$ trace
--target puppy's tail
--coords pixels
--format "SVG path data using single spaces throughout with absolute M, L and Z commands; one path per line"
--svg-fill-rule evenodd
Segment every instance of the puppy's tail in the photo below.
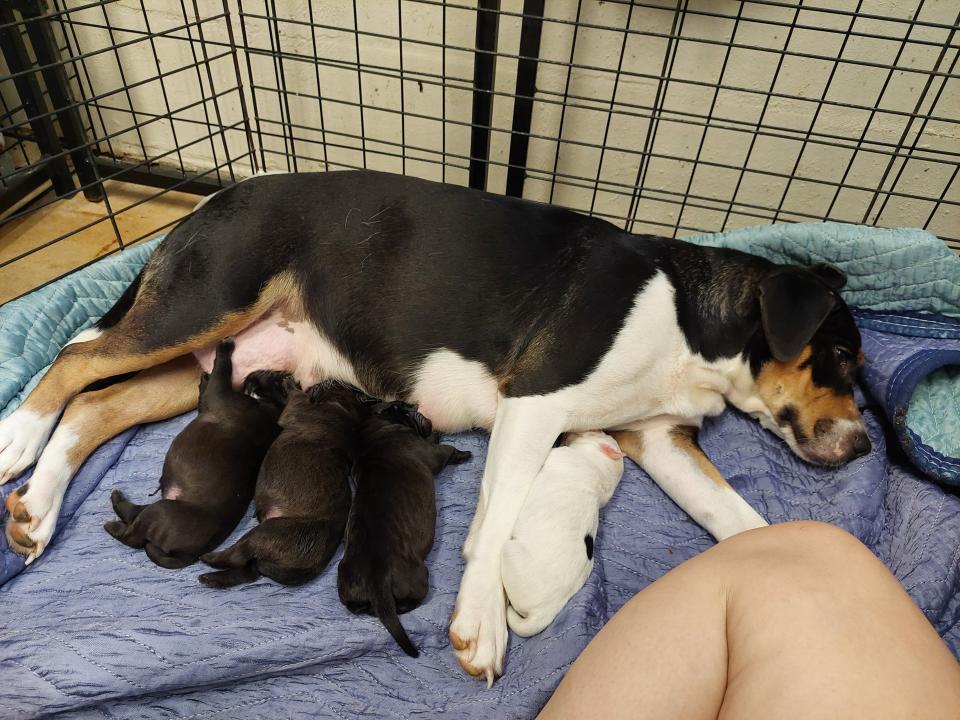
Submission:
M 411 657 L 415 658 L 419 657 L 419 652 L 407 635 L 398 617 L 396 603 L 392 593 L 388 587 L 382 585 L 378 592 L 374 594 L 371 604 L 371 609 L 404 652 Z

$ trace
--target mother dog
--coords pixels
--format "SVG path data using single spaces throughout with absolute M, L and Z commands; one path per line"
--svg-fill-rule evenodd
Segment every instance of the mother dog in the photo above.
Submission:
M 330 377 L 356 385 L 372 396 L 414 402 L 439 431 L 487 427 L 492 433 L 478 507 L 463 550 L 467 562 L 449 635 L 463 668 L 490 681 L 502 668 L 507 636 L 499 557 L 531 485 L 559 433 L 597 428 L 617 429 L 622 446 L 677 503 L 719 540 L 766 522 L 726 484 L 695 442 L 702 417 L 719 414 L 727 401 L 755 417 L 808 462 L 839 465 L 871 448 L 852 394 L 852 380 L 862 360 L 859 333 L 837 290 L 845 279 L 835 268 L 778 266 L 753 256 L 654 237 L 631 235 L 604 221 L 551 206 L 395 175 L 360 171 L 256 177 L 219 193 L 171 232 L 139 276 L 102 320 L 67 346 L 23 405 L 0 424 L 0 481 L 6 482 L 37 461 L 31 481 L 8 499 L 7 537 L 13 547 L 33 560 L 51 539 L 65 487 L 80 464 L 97 445 L 130 425 L 169 417 L 195 407 L 198 366 L 210 366 L 215 342 L 236 335 L 235 382 L 258 367 L 291 371 L 303 387 Z M 98 380 L 131 373 L 137 375 L 102 389 L 80 392 Z

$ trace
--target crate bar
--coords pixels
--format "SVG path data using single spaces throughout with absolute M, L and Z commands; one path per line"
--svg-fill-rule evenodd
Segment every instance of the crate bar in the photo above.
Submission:
M 14 182 L 10 182 L 5 179 L 0 187 L 0 213 L 4 213 L 15 206 L 32 192 L 50 180 L 49 175 L 43 166 L 35 166 Z M 0 226 L 8 222 L 9 218 L 2 218 L 0 222 Z
M 118 177 L 125 182 L 164 189 L 172 189 L 175 185 L 178 191 L 190 194 L 207 196 L 222 189 L 226 186 L 217 180 L 205 177 L 198 177 L 185 180 L 184 174 L 177 170 L 172 170 L 162 167 L 149 167 L 143 163 L 131 163 L 104 157 L 96 157 L 95 162 L 95 167 L 101 175 Z
M 893 181 L 873 219 L 872 224 L 878 222 L 890 198 L 890 191 L 895 189 L 908 163 L 925 132 L 929 121 L 929 117 L 935 110 L 947 85 L 946 78 L 942 81 L 930 105 L 926 115 L 921 115 L 920 110 L 929 95 L 934 78 L 931 74 L 927 79 L 923 89 L 914 109 L 913 115 L 922 118 L 911 145 L 908 155 L 900 165 Z M 881 194 L 884 194 L 883 188 L 893 168 L 896 158 L 890 157 L 882 177 L 863 217 L 863 222 L 866 223 Z M 957 27 L 960 23 L 959 14 L 949 37 L 933 67 L 934 71 L 944 63 L 949 48 L 955 36 Z M 903 147 L 914 124 L 915 118 L 911 118 L 906 124 L 897 144 L 898 151 Z M 949 74 L 953 78 L 957 63 L 960 58 L 960 52 L 956 52 L 950 65 Z
M 523 191 L 536 84 L 538 62 L 543 23 L 544 0 L 524 0 L 519 52 L 521 58 L 518 63 L 511 137 L 509 155 L 509 166 L 506 184 L 506 196 L 523 197 Z
M 582 0 L 578 0 L 576 14 L 573 26 L 573 31 L 568 62 L 566 64 L 567 69 L 563 94 L 560 111 L 560 116 L 557 134 L 552 173 L 552 177 L 556 177 L 558 169 L 560 154 L 563 142 L 563 130 L 574 63 L 580 18 L 583 4 Z M 556 185 L 555 181 L 551 181 L 550 186 L 548 202 L 553 203 Z
M 469 180 L 469 187 L 484 190 L 486 186 L 495 75 L 500 0 L 480 0 L 477 14 L 474 59 L 474 89 L 472 101 L 472 123 Z
M 58 157 L 60 148 L 52 120 L 46 113 L 46 107 L 32 63 L 19 30 L 14 27 L 16 20 L 13 10 L 8 4 L 0 3 L 0 22 L 4 23 L 4 27 L 0 30 L 0 48 L 11 71 L 15 86 L 41 152 L 46 156 L 52 156 L 39 161 L 45 165 L 57 196 L 71 195 L 76 189 L 71 173 L 64 158 Z
M 632 195 L 627 214 L 630 219 L 625 226 L 626 231 L 632 232 L 635 223 L 633 219 L 636 215 L 646 182 L 647 172 L 660 120 L 664 112 L 663 107 L 669 82 L 672 78 L 672 68 L 676 56 L 678 43 L 673 40 L 673 36 L 681 37 L 686 16 L 686 3 L 682 8 L 678 0 L 674 13 L 670 36 L 664 54 L 653 107 L 651 110 L 650 121 L 647 125 Z M 709 118 L 703 118 L 704 138 L 709 127 Z M 718 79 L 716 92 L 718 92 L 722 76 L 722 72 Z M 676 223 L 680 223 L 680 214 L 678 214 Z M 697 169 L 695 161 L 693 172 Z
M 95 202 L 102 199 L 102 188 L 95 184 L 97 179 L 79 113 L 70 91 L 63 64 L 59 62 L 59 56 L 49 22 L 25 22 L 42 17 L 37 5 L 27 2 L 21 2 L 20 9 L 38 63 L 49 66 L 42 73 L 51 100 L 65 141 L 69 147 L 77 149 L 70 154 L 77 175 L 84 190 L 84 194 L 87 200 Z

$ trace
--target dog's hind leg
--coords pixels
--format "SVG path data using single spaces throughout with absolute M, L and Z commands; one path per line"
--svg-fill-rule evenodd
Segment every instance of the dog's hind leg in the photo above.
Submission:
M 145 552 L 152 562 L 161 567 L 168 569 L 181 569 L 192 564 L 197 560 L 190 558 L 168 554 L 163 550 L 151 542 L 147 542 L 144 546 Z
M 199 559 L 206 564 L 217 569 L 230 569 L 241 568 L 254 559 L 254 555 L 251 551 L 248 540 L 251 534 L 258 532 L 256 527 L 228 549 L 221 551 L 214 551 L 203 554 Z
M 302 316 L 303 308 L 298 283 L 283 273 L 255 285 L 259 289 L 241 295 L 239 301 L 227 292 L 221 297 L 202 284 L 182 288 L 183 292 L 174 292 L 168 288 L 177 284 L 178 265 L 171 259 L 168 244 L 164 243 L 144 272 L 143 279 L 132 293 L 126 293 L 96 327 L 83 332 L 63 349 L 26 401 L 12 414 L 0 422 L 0 485 L 11 480 L 36 461 L 60 415 L 72 398 L 93 382 L 154 367 L 201 349 L 242 330 L 272 308 L 283 305 L 291 310 L 291 316 Z
M 235 544 L 224 551 L 209 552 L 198 558 L 206 564 L 219 570 L 217 572 L 205 573 L 199 577 L 200 583 L 210 588 L 226 588 L 256 580 L 260 575 L 257 569 L 257 563 L 251 548 L 250 537 L 258 531 L 259 527 L 248 533 Z
M 68 406 L 59 425 L 41 456 L 30 480 L 7 498 L 6 506 L 10 513 L 6 528 L 7 538 L 11 548 L 28 557 L 28 563 L 41 554 L 52 537 L 63 496 L 70 479 L 89 454 L 105 441 L 133 425 L 165 419 L 190 410 L 197 404 L 199 368 L 192 357 L 186 356 L 141 372 L 130 379 L 96 391 L 80 393 Z
M 199 582 L 204 585 L 211 588 L 222 589 L 232 587 L 238 585 L 252 582 L 260 576 L 255 562 L 252 561 L 245 566 L 238 568 L 234 568 L 205 573 L 199 576 Z
M 147 506 L 141 505 L 137 505 L 129 501 L 119 489 L 114 489 L 111 493 L 111 503 L 114 510 L 118 516 L 126 523 L 132 523 Z

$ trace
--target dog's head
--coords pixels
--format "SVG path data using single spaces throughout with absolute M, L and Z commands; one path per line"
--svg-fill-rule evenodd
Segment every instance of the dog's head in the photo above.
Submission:
M 860 335 L 849 309 L 837 292 L 845 283 L 846 277 L 838 270 L 826 264 L 808 267 L 778 267 L 769 272 L 760 283 L 759 298 L 761 328 L 747 350 L 753 382 L 753 402 L 748 409 L 765 427 L 784 439 L 798 456 L 812 463 L 827 465 L 840 465 L 869 452 L 871 447 L 862 417 L 854 400 L 853 385 L 863 361 Z

